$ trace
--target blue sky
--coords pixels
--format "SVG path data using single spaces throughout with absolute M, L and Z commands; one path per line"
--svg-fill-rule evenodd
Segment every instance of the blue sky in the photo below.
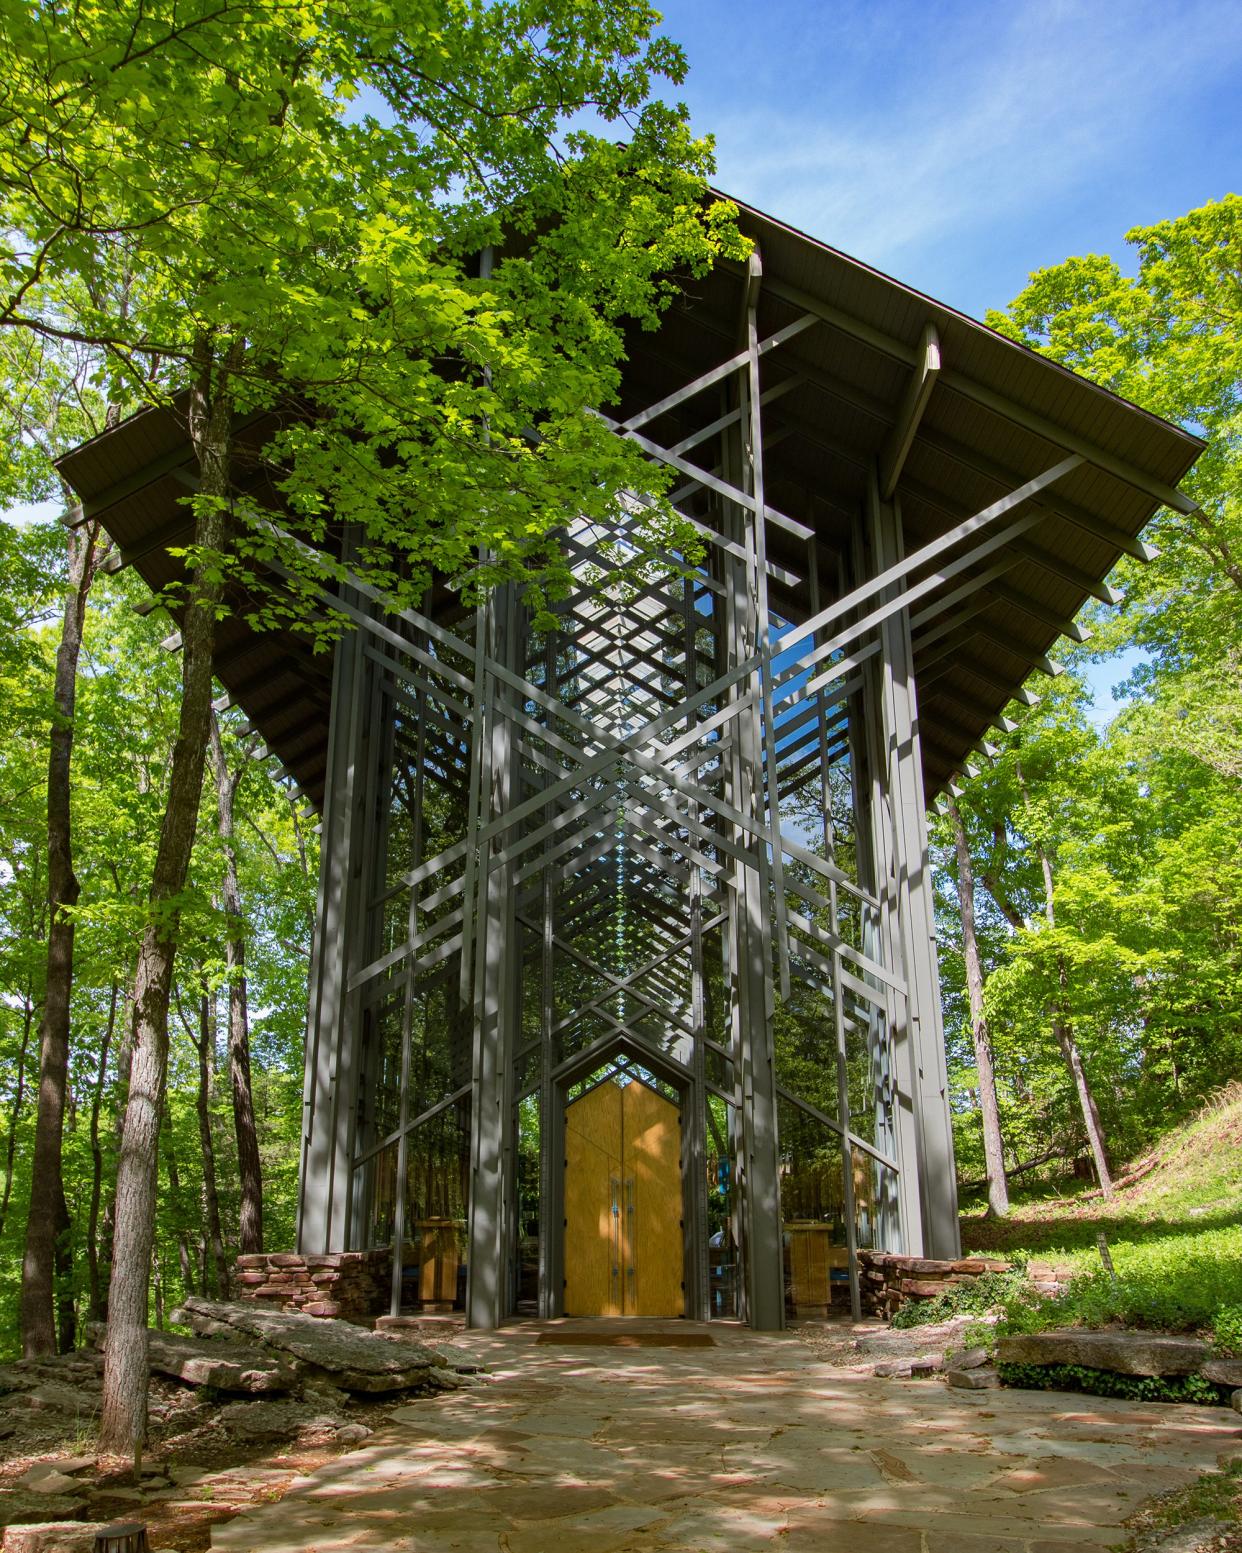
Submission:
M 1086 251 L 1122 253 L 1127 229 L 1181 214 L 1242 185 L 1242 5 L 1236 0 L 992 0 L 830 0 L 657 0 L 668 33 L 686 48 L 692 71 L 682 92 L 698 129 L 716 134 L 720 187 L 974 316 L 1009 302 L 1034 269 Z
M 1242 186 L 1242 2 L 1219 0 L 991 0 L 819 0 L 664 0 L 665 30 L 685 47 L 692 71 L 681 93 L 697 129 L 717 137 L 718 187 L 975 317 L 1008 304 L 1037 268 L 1086 252 L 1110 253 L 1132 269 L 1124 238 L 1130 228 L 1174 217 Z M 1088 671 L 1101 724 L 1116 710 L 1111 691 L 1141 660 L 1129 652 Z

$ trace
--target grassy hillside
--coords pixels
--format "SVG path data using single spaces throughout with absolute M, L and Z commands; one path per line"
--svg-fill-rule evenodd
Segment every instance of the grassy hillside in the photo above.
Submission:
M 1048 1189 L 1025 1198 L 1018 1192 L 1008 1220 L 986 1220 L 981 1210 L 966 1211 L 961 1219 L 964 1248 L 1019 1257 L 1036 1257 L 1072 1266 L 1084 1285 L 1076 1316 L 1093 1324 L 1100 1320 L 1123 1319 L 1169 1328 L 1209 1327 L 1219 1310 L 1242 1306 L 1242 1082 L 1229 1087 L 1192 1119 L 1172 1129 L 1117 1175 L 1134 1180 L 1107 1200 L 1083 1190 L 1076 1195 L 1056 1195 Z M 1116 1285 L 1102 1274 L 1096 1236 L 1103 1231 L 1118 1275 Z

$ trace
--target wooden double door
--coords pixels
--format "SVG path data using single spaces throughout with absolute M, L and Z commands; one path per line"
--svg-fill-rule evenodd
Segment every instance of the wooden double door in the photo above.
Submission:
M 681 1155 L 681 1120 L 678 1107 L 636 1079 L 623 1085 L 609 1078 L 569 1105 L 565 1112 L 564 1255 L 564 1310 L 566 1315 L 674 1317 L 684 1315 Z

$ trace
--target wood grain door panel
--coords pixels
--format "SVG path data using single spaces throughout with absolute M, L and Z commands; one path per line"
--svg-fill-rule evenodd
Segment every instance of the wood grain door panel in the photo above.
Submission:
M 609 1079 L 566 1108 L 565 1241 L 564 1311 L 567 1315 L 673 1317 L 684 1314 L 680 1117 L 677 1107 L 639 1081 L 622 1086 Z

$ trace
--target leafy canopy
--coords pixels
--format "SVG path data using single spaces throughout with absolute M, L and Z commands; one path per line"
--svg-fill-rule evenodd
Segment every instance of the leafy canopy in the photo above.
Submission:
M 633 0 L 359 0 L 327 5 L 300 0 L 160 0 L 135 8 L 16 0 L 0 19 L 0 45 L 11 65 L 0 92 L 0 334 L 100 347 L 99 387 L 112 404 L 172 397 L 194 382 L 240 417 L 280 412 L 252 483 L 275 479 L 287 523 L 315 552 L 289 545 L 252 521 L 229 564 L 252 589 L 270 558 L 308 584 L 301 595 L 264 591 L 256 618 L 306 622 L 308 595 L 325 564 L 321 547 L 341 522 L 360 525 L 359 565 L 396 598 L 418 597 L 433 568 L 453 578 L 506 575 L 564 584 L 552 532 L 571 514 L 606 515 L 623 487 L 655 496 L 661 477 L 586 411 L 615 394 L 627 322 L 652 327 L 681 273 L 700 273 L 720 251 L 741 252 L 728 207 L 704 198 L 711 144 L 691 138 L 683 110 L 651 99 L 654 82 L 683 79 L 682 52 L 654 31 L 658 13 Z M 655 505 L 656 542 L 676 541 L 667 509 Z

